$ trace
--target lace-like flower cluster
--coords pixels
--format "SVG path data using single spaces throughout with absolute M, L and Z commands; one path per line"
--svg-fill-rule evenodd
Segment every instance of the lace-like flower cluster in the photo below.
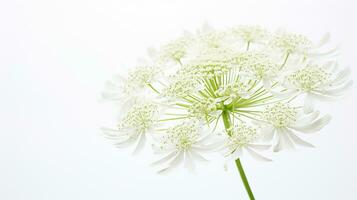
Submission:
M 302 90 L 303 91 L 310 91 L 317 88 L 322 85 L 326 84 L 329 80 L 331 75 L 321 68 L 321 67 L 317 66 L 313 66 L 309 65 L 304 68 L 300 69 L 293 73 L 288 76 L 287 79 L 289 83 Z
M 239 26 L 231 29 L 232 34 L 237 36 L 241 38 L 246 42 L 263 42 L 267 37 L 268 39 L 269 34 L 267 30 L 259 26 L 252 26 L 247 25 L 243 26 Z
M 275 34 L 274 34 L 269 43 L 273 47 L 277 48 L 287 53 L 299 53 L 306 54 L 313 46 L 312 42 L 306 37 L 302 35 L 284 32 L 279 32 Z
M 274 78 L 277 74 L 279 70 L 279 68 L 276 62 L 274 62 L 273 58 L 266 54 L 262 52 L 255 52 L 251 51 L 249 52 L 245 52 L 240 54 L 236 57 L 233 60 L 234 64 L 236 64 L 242 71 L 247 72 L 251 74 L 258 79 Z
M 285 31 L 271 32 L 259 26 L 239 26 L 223 30 L 208 28 L 187 34 L 160 47 L 156 54 L 152 53 L 148 65 L 139 65 L 124 76 L 117 76 L 112 80 L 107 82 L 106 87 L 102 94 L 103 99 L 119 102 L 120 112 L 123 115 L 115 128 L 103 128 L 104 135 L 113 141 L 116 146 L 123 147 L 134 145 L 137 152 L 145 147 L 147 137 L 155 154 L 162 157 L 152 164 L 161 172 L 167 172 L 181 164 L 190 169 L 194 168 L 196 161 L 207 161 L 205 154 L 221 153 L 224 158 L 235 160 L 242 157 L 244 152 L 258 160 L 271 161 L 260 152 L 271 149 L 277 152 L 298 146 L 313 147 L 310 143 L 304 140 L 302 135 L 308 133 L 317 133 L 330 122 L 331 116 L 327 114 L 322 115 L 318 110 L 317 102 L 321 103 L 325 100 L 334 100 L 344 95 L 346 90 L 351 87 L 350 70 L 339 66 L 336 61 L 330 61 L 330 53 L 324 53 L 320 48 L 329 41 L 328 33 L 317 44 L 305 36 Z
M 279 102 L 274 105 L 266 107 L 262 114 L 264 119 L 265 120 L 272 125 L 278 128 L 285 127 L 296 121 L 296 118 L 297 112 L 295 108 L 288 106 L 290 105 L 284 104 Z

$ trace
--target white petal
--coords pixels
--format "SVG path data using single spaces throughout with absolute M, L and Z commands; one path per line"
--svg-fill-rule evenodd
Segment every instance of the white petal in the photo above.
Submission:
M 202 156 L 202 155 L 197 152 L 196 153 L 193 149 L 191 152 L 191 154 L 192 158 L 197 160 L 200 161 L 204 162 L 208 162 L 208 160 Z
M 278 141 L 273 150 L 274 152 L 278 152 L 282 150 L 290 149 L 294 149 L 294 146 L 290 139 L 287 135 L 286 133 L 279 129 L 277 135 Z
M 264 142 L 270 142 L 273 138 L 275 132 L 275 128 L 272 126 L 266 126 L 262 128 L 260 132 L 261 132 L 260 137 L 257 139 Z
M 331 96 L 325 95 L 327 94 L 323 91 L 319 91 L 318 90 L 314 91 L 318 93 L 310 93 L 311 98 L 317 99 L 317 100 L 325 102 L 329 102 L 337 100 L 337 96 Z
M 345 69 L 341 71 L 336 75 L 335 79 L 331 81 L 332 86 L 333 85 L 337 85 L 345 81 L 347 80 L 345 79 L 348 79 L 351 73 L 351 72 L 350 68 L 345 68 Z
M 329 115 L 325 115 L 325 116 L 315 121 L 310 124 L 303 126 L 292 126 L 293 129 L 300 131 L 304 133 L 312 133 L 317 132 L 321 129 L 327 124 L 329 123 L 332 117 Z
M 247 147 L 245 148 L 252 157 L 260 161 L 272 161 L 272 160 L 261 155 L 251 149 Z
M 294 124 L 296 126 L 300 126 L 308 124 L 317 119 L 320 113 L 319 111 L 315 111 L 308 114 L 305 114 L 305 113 L 298 117 L 298 118 Z
M 135 148 L 135 149 L 132 154 L 135 155 L 142 151 L 146 142 L 146 134 L 142 133 L 143 134 L 140 134 L 137 144 Z
M 191 152 L 190 151 L 186 151 L 184 161 L 184 167 L 190 170 L 191 171 L 193 171 L 195 168 L 195 164 L 191 155 Z
M 270 80 L 269 81 L 266 77 L 264 80 L 263 78 L 263 84 L 264 88 L 269 89 L 271 89 L 271 85 Z
M 159 165 L 164 163 L 170 160 L 179 154 L 179 153 L 175 151 L 173 152 L 172 152 L 160 159 L 150 164 L 153 165 Z
M 333 53 L 336 53 L 339 48 L 338 46 L 335 47 L 325 52 L 317 53 L 310 53 L 309 56 L 314 57 L 328 56 L 332 56 L 337 55 Z
M 311 96 L 309 92 L 308 95 L 307 93 L 304 101 L 304 107 L 303 109 L 305 113 L 311 113 L 314 109 L 314 100 L 312 96 Z
M 159 174 L 162 174 L 167 173 L 178 166 L 183 160 L 184 158 L 184 154 L 185 153 L 181 152 L 168 164 L 168 166 L 158 171 Z
M 292 132 L 293 131 L 287 130 L 287 132 L 292 141 L 296 144 L 299 145 L 307 147 L 314 147 L 313 145 L 305 141 Z
M 353 83 L 353 81 L 351 80 L 349 81 L 345 84 L 338 88 L 331 89 L 323 91 L 324 94 L 333 96 L 340 95 L 344 92 L 352 87 Z
M 119 130 L 115 129 L 108 128 L 102 127 L 101 130 L 103 134 L 103 136 L 109 139 L 116 139 L 124 137 L 128 137 L 127 136 L 126 134 L 121 134 L 121 132 Z
M 170 146 L 166 145 L 168 146 L 165 146 L 165 148 L 162 148 L 157 146 L 153 144 L 152 147 L 153 150 L 155 154 L 164 154 L 172 152 L 176 150 L 176 147 L 174 145 Z
M 115 146 L 119 148 L 123 148 L 127 147 L 131 145 L 136 142 L 137 136 L 136 138 L 130 137 L 132 138 L 129 138 L 123 141 L 117 142 L 114 143 Z

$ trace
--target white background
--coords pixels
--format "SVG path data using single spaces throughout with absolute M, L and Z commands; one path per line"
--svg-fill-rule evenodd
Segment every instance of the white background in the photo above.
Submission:
M 356 81 L 356 39 L 357 35 L 356 22 L 357 17 L 356 6 L 353 0 L 310 0 L 276 1 L 270 0 L 200 1 L 157 1 L 89 0 L 1 0 L 0 7 L 0 148 L 0 200 L 57 200 L 71 199 L 138 200 L 147 199 L 166 200 L 199 199 L 212 200 L 221 199 L 228 200 L 247 199 L 238 174 L 232 165 L 226 173 L 219 162 L 200 166 L 194 175 L 181 170 L 167 176 L 158 176 L 150 166 L 147 155 L 131 156 L 130 150 L 117 150 L 99 135 L 99 127 L 113 121 L 112 107 L 98 101 L 99 93 L 107 79 L 124 66 L 134 65 L 139 56 L 145 55 L 147 46 L 156 46 L 181 34 L 183 30 L 196 30 L 206 21 L 216 27 L 226 27 L 242 24 L 258 24 L 273 28 L 285 27 L 289 30 L 305 34 L 316 40 L 327 31 L 331 32 L 333 41 L 340 44 L 340 60 L 343 65 L 351 67 Z M 323 111 L 333 114 L 333 121 L 320 133 L 307 138 L 318 147 L 274 154 L 274 162 L 262 163 L 249 159 L 243 159 L 247 174 L 257 199 L 280 200 L 333 200 L 337 199 L 352 200 L 357 199 L 357 181 L 356 86 L 340 101 L 319 106 Z

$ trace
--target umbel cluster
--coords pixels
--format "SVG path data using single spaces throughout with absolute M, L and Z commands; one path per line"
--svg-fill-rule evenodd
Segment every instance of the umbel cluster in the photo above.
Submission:
M 347 68 L 341 68 L 336 61 L 336 49 L 329 46 L 329 34 L 324 35 L 321 40 L 316 42 L 302 35 L 281 30 L 271 32 L 259 26 L 239 26 L 223 30 L 217 30 L 207 27 L 193 33 L 188 33 L 156 49 L 150 49 L 145 60 L 121 75 L 115 75 L 112 80 L 108 81 L 102 93 L 103 98 L 116 104 L 120 115 L 116 125 L 110 128 L 102 128 L 103 135 L 108 138 L 119 148 L 134 146 L 134 154 L 139 152 L 148 145 L 159 158 L 153 163 L 160 173 L 167 172 L 182 164 L 189 169 L 193 169 L 197 161 L 206 161 L 209 154 L 219 154 L 228 159 L 237 160 L 244 154 L 266 162 L 271 160 L 263 155 L 266 150 L 277 152 L 298 146 L 313 147 L 313 145 L 303 139 L 304 134 L 317 133 L 331 120 L 330 115 L 320 113 L 315 106 L 322 102 L 338 99 L 353 84 L 349 77 L 351 71 Z

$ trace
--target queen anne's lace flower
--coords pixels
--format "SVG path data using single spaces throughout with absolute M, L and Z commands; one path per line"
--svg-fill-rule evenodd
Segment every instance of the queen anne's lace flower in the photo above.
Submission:
M 171 60 L 172 61 L 178 62 L 181 63 L 181 61 L 187 54 L 188 49 L 193 42 L 193 38 L 188 35 L 189 36 L 184 36 L 165 45 L 160 49 L 159 53 L 159 57 L 160 61 L 166 62 Z
M 170 169 L 174 168 L 183 162 L 187 168 L 193 169 L 195 166 L 192 159 L 197 159 L 201 161 L 207 161 L 201 154 L 201 152 L 206 152 L 211 150 L 218 145 L 209 142 L 208 138 L 209 136 L 203 132 L 203 128 L 198 121 L 185 121 L 185 122 L 169 128 L 162 135 L 158 140 L 158 144 L 153 145 L 154 150 L 159 154 L 165 154 L 165 156 L 160 159 L 152 164 L 156 165 L 163 166 L 159 172 L 164 172 Z
M 162 72 L 160 68 L 155 66 L 140 66 L 129 72 L 128 77 L 124 85 L 124 92 L 128 94 L 139 89 L 146 88 L 147 86 L 148 85 L 153 83 L 159 74 L 161 72 Z
M 345 69 L 339 72 L 336 72 L 336 66 L 324 65 L 311 65 L 311 64 L 304 67 L 293 72 L 285 77 L 286 81 L 284 86 L 288 89 L 285 93 L 290 93 L 291 95 L 304 94 L 306 95 L 304 104 L 305 112 L 309 112 L 313 109 L 314 99 L 323 100 L 330 100 L 338 97 L 342 95 L 345 91 L 351 87 L 352 83 L 349 79 L 350 71 L 349 69 Z
M 244 52 L 233 58 L 233 63 L 241 70 L 239 71 L 245 72 L 249 74 L 255 78 L 255 79 L 262 80 L 265 85 L 268 86 L 274 79 L 277 75 L 279 71 L 279 67 L 277 63 L 267 54 L 262 52 L 248 51 L 250 52 Z
M 194 166 L 193 159 L 206 160 L 200 153 L 224 150 L 225 158 L 236 159 L 237 167 L 241 168 L 239 159 L 243 150 L 259 160 L 269 160 L 256 152 L 273 146 L 275 152 L 298 145 L 312 147 L 312 145 L 300 138 L 297 134 L 319 132 L 331 119 L 330 115 L 321 116 L 312 106 L 313 99 L 324 100 L 331 100 L 341 96 L 353 84 L 349 79 L 350 69 L 341 69 L 324 54 L 319 47 L 324 45 L 329 39 L 329 34 L 316 44 L 305 36 L 284 31 L 272 33 L 259 26 L 240 26 L 226 30 L 207 30 L 183 36 L 160 47 L 157 54 L 151 56 L 152 61 L 133 69 L 124 77 L 117 77 L 108 83 L 102 95 L 105 99 L 118 102 L 126 102 L 120 106 L 120 113 L 126 113 L 114 129 L 103 128 L 104 133 L 120 147 L 137 143 L 137 151 L 142 148 L 146 138 L 150 136 L 154 152 L 164 156 L 153 165 L 160 167 L 160 172 L 169 171 L 181 163 L 190 168 Z
M 221 113 L 216 111 L 218 111 L 217 107 L 218 107 L 219 102 L 217 99 L 211 98 L 205 98 L 207 99 L 202 99 L 199 101 L 193 102 L 189 108 L 188 109 L 189 115 L 190 117 L 194 117 L 200 119 L 206 120 L 209 116 L 220 114 Z
M 155 66 L 140 66 L 135 68 L 128 73 L 126 78 L 120 75 L 115 75 L 111 81 L 107 81 L 105 89 L 102 93 L 102 98 L 108 100 L 117 102 L 121 102 L 123 105 L 127 106 L 128 101 L 133 100 L 132 98 L 137 98 L 144 95 L 149 95 L 146 93 L 149 85 L 150 87 L 157 79 L 159 74 L 162 73 L 162 68 Z
M 259 134 L 256 129 L 245 124 L 239 124 L 241 125 L 236 125 L 232 127 L 227 130 L 227 135 L 228 135 L 225 147 L 227 152 L 226 151 L 225 155 L 235 160 L 242 156 L 243 152 L 243 149 L 247 151 L 250 155 L 256 159 L 264 161 L 270 161 L 270 159 L 266 158 L 255 151 L 256 150 L 260 151 L 262 150 L 266 150 L 270 148 L 270 145 L 258 144 L 256 142 L 259 137 Z
M 200 82 L 197 80 L 196 76 L 185 76 L 180 74 L 175 76 L 170 77 L 170 80 L 168 85 L 163 89 L 162 94 L 163 96 L 171 98 L 182 98 L 187 96 L 195 92 L 201 88 L 200 86 Z
M 307 54 L 308 50 L 312 48 L 313 46 L 312 42 L 306 37 L 302 35 L 284 32 L 280 32 L 273 34 L 273 35 L 269 43 L 270 43 L 271 46 L 279 49 L 285 53 L 289 54 L 298 53 L 303 54 Z
M 297 136 L 296 131 L 304 133 L 310 133 L 317 132 L 327 124 L 331 119 L 330 115 L 326 115 L 318 119 L 319 114 L 318 110 L 309 114 L 306 114 L 300 110 L 289 105 L 280 102 L 271 106 L 267 106 L 262 114 L 262 120 L 266 122 L 263 126 L 264 139 L 270 141 L 276 134 L 277 142 L 274 147 L 274 151 L 279 151 L 285 149 L 294 148 L 294 144 L 308 147 L 312 147 L 314 146 Z
M 267 39 L 269 34 L 267 30 L 259 26 L 255 26 L 246 25 L 242 26 L 239 26 L 231 29 L 231 33 L 235 36 L 237 36 L 241 38 L 246 42 L 248 43 L 252 42 L 263 42 Z
M 143 147 L 145 143 L 146 139 L 146 134 L 151 133 L 154 129 L 158 122 L 159 110 L 158 105 L 151 102 L 140 102 L 139 104 L 135 104 L 128 112 L 119 122 L 116 129 L 106 128 L 102 128 L 104 135 L 115 142 L 115 146 L 120 147 L 125 147 L 131 145 L 137 141 L 137 145 L 135 151 L 135 152 L 139 152 Z
M 249 90 L 249 86 L 241 82 L 237 81 L 235 82 L 226 84 L 216 90 L 215 93 L 220 99 L 224 100 L 223 104 L 227 105 L 231 103 L 238 98 L 242 98 L 246 99 L 249 98 L 250 94 Z

